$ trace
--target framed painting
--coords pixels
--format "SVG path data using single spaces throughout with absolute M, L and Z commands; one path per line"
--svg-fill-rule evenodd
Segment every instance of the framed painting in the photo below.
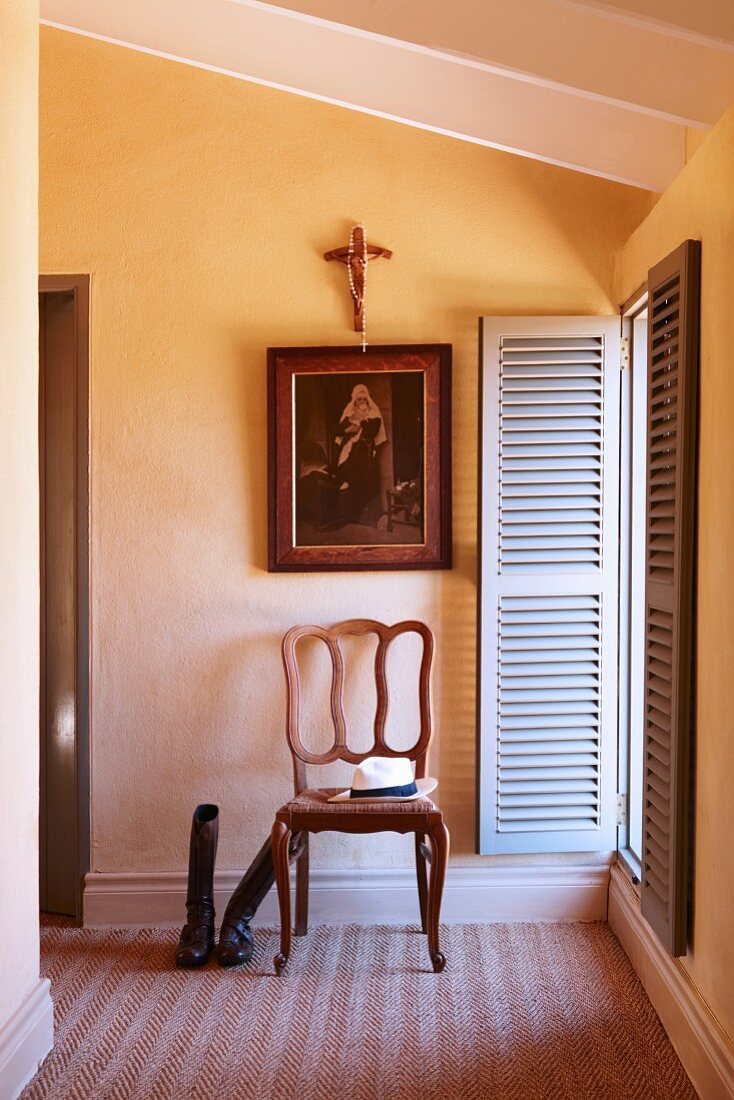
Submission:
M 273 571 L 385 570 L 447 568 L 451 567 L 451 452 L 450 443 L 451 345 L 434 344 L 352 347 L 268 348 L 269 470 L 269 569 Z

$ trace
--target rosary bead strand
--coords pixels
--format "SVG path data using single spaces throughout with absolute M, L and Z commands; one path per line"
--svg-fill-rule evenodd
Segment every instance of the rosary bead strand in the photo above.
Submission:
M 362 351 L 366 352 L 367 345 L 366 332 L 366 290 L 368 263 L 367 237 L 363 226 L 360 222 L 357 226 L 352 227 L 349 240 L 347 268 L 351 294 L 355 302 L 359 302 L 359 295 L 355 285 L 352 267 L 352 263 L 355 257 L 354 248 L 354 233 L 356 228 L 361 228 L 363 232 L 363 256 L 356 258 L 356 262 L 361 263 L 363 277 L 362 300 L 362 332 L 361 337 Z

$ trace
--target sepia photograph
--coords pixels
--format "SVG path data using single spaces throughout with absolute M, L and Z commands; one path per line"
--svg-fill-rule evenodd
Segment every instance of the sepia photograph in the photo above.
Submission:
M 270 349 L 271 480 L 270 485 L 271 568 L 338 568 L 441 567 L 449 548 L 446 534 L 451 512 L 448 485 L 448 427 L 450 354 L 445 345 L 368 349 Z
M 295 483 L 296 545 L 337 545 L 423 543 L 424 378 L 421 371 L 398 371 L 387 374 L 304 374 L 295 377 L 295 446 L 298 469 Z

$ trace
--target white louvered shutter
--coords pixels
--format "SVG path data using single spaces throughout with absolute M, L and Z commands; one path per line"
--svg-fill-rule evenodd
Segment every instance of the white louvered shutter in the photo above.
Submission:
M 483 319 L 480 658 L 480 789 L 479 840 L 481 853 L 612 850 L 616 845 L 618 537 L 620 344 L 619 318 L 485 318 Z

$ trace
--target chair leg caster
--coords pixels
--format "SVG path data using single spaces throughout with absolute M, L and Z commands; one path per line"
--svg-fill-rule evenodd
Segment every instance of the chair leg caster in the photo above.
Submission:
M 446 963 L 446 958 L 442 952 L 436 952 L 431 958 L 434 972 L 439 973 L 444 970 Z
M 280 952 L 274 956 L 274 965 L 277 975 L 280 975 L 285 967 L 288 960 L 286 955 Z

